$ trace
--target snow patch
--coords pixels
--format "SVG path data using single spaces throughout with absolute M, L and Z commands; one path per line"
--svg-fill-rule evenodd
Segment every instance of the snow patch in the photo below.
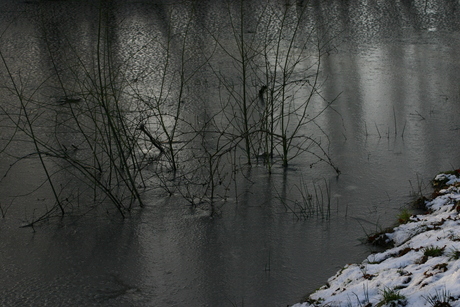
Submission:
M 309 296 L 306 302 L 296 304 L 292 307 L 326 306 L 330 307 L 353 306 L 460 306 L 460 229 L 460 192 L 456 186 L 460 179 L 453 174 L 440 174 L 435 177 L 435 181 L 446 182 L 447 187 L 439 191 L 436 198 L 426 203 L 426 207 L 430 210 L 429 214 L 415 216 L 407 223 L 394 228 L 394 231 L 385 235 L 394 243 L 394 247 L 383 252 L 370 255 L 360 264 L 348 264 L 334 276 L 329 279 L 327 284 Z M 385 291 L 400 295 L 401 300 L 385 301 Z

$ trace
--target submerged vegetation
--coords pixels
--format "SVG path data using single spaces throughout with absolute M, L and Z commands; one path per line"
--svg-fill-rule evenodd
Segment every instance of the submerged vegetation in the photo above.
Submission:
M 116 21 L 114 8 L 102 1 L 98 8 L 98 21 L 95 25 L 94 55 L 90 56 L 67 36 L 48 24 L 59 18 L 59 12 L 40 10 L 35 15 L 41 34 L 41 48 L 47 59 L 46 73 L 38 85 L 26 84 L 12 59 L 4 48 L 0 48 L 0 56 L 11 95 L 6 103 L 1 104 L 2 121 L 9 127 L 10 135 L 3 139 L 1 154 L 6 155 L 13 161 L 2 177 L 7 177 L 22 160 L 38 158 L 44 178 L 34 189 L 50 189 L 55 201 L 28 218 L 27 227 L 50 217 L 82 209 L 81 204 L 89 204 L 83 209 L 108 211 L 114 207 L 123 218 L 134 206 L 143 206 L 142 193 L 147 188 L 165 192 L 169 195 L 181 195 L 192 206 L 206 204 L 214 215 L 216 199 L 225 200 L 232 193 L 237 198 L 238 180 L 245 180 L 244 170 L 255 164 L 263 164 L 269 174 L 277 164 L 286 170 L 292 159 L 301 156 L 309 160 L 311 167 L 320 161 L 329 164 L 336 173 L 341 173 L 328 154 L 327 136 L 315 120 L 333 103 L 324 99 L 320 93 L 321 79 L 320 72 L 321 60 L 329 50 L 330 42 L 322 38 L 306 18 L 306 5 L 299 6 L 268 3 L 251 20 L 244 14 L 249 10 L 243 0 L 236 4 L 229 1 L 227 7 L 231 37 L 221 37 L 214 28 L 200 28 L 196 31 L 196 2 L 182 7 L 169 6 L 168 19 L 160 33 L 146 36 L 143 43 L 120 47 L 114 36 L 123 34 L 123 24 Z M 327 181 L 324 187 L 314 184 L 314 192 L 309 192 L 303 183 L 297 187 L 302 199 L 301 203 L 289 204 L 285 197 L 279 200 L 298 217 L 330 216 L 331 196 Z M 217 92 L 211 90 L 209 99 L 190 89 L 202 79 L 211 80 Z M 206 46 L 200 45 L 197 32 L 206 33 Z M 19 142 L 26 144 L 19 154 L 12 149 Z M 143 54 L 144 49 L 158 50 L 156 55 Z M 9 208 L 1 207 L 4 216 Z

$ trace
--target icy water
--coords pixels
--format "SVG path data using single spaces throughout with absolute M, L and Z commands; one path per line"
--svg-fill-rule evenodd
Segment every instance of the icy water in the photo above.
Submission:
M 125 221 L 116 215 L 91 214 L 78 218 L 53 219 L 33 230 L 18 227 L 33 215 L 35 208 L 44 207 L 51 196 L 41 191 L 29 194 L 44 178 L 36 161 L 27 158 L 16 165 L 0 183 L 0 203 L 7 212 L 0 222 L 0 304 L 7 306 L 281 306 L 294 303 L 321 285 L 345 264 L 362 260 L 371 250 L 359 241 L 366 233 L 392 225 L 400 209 L 412 200 L 411 193 L 425 187 L 437 172 L 459 167 L 460 149 L 457 143 L 460 131 L 460 72 L 458 3 L 454 1 L 355 1 L 311 1 L 308 11 L 309 20 L 323 29 L 331 43 L 328 54 L 322 58 L 321 74 L 324 78 L 321 93 L 327 100 L 337 99 L 317 121 L 329 138 L 328 153 L 341 172 L 339 178 L 328 165 L 317 164 L 310 168 L 311 160 L 295 159 L 286 172 L 277 165 L 270 177 L 263 166 L 253 166 L 245 175 L 253 182 L 241 189 L 238 201 L 230 201 L 222 206 L 220 215 L 210 219 L 204 211 L 190 209 L 180 197 L 162 197 L 150 190 L 144 196 L 147 207 L 135 210 Z M 94 4 L 70 1 L 4 1 L 1 8 L 1 52 L 25 88 L 39 85 L 51 66 L 43 36 L 47 33 L 52 48 L 61 55 L 54 64 L 60 69 L 72 52 L 63 42 L 70 40 L 83 51 L 81 61 L 90 61 L 83 55 L 95 52 L 96 46 L 98 10 Z M 187 1 L 113 1 L 114 28 L 113 37 L 119 60 L 134 63 L 130 74 L 142 77 L 142 70 L 161 56 L 154 41 L 165 34 L 168 19 L 180 24 Z M 330 189 L 330 216 L 320 214 L 307 219 L 297 219 L 282 206 L 281 196 L 301 200 L 297 189 L 302 181 L 328 185 Z M 203 1 L 195 10 L 194 26 L 210 28 L 225 18 L 229 10 L 238 8 L 221 1 Z M 218 90 L 212 76 L 202 73 L 188 90 L 191 94 L 206 97 L 211 105 Z M 192 45 L 202 54 L 208 47 L 207 33 L 200 33 Z M 248 5 L 248 17 L 262 7 L 258 1 L 245 1 Z M 3 147 L 11 133 L 3 118 L 1 134 Z M 5 155 L 0 162 L 2 176 L 14 159 Z M 2 87 L 0 97 L 4 103 L 11 98 L 10 92 Z M 16 153 L 28 149 L 20 143 L 8 148 Z M 308 1 L 291 1 L 291 5 L 301 8 Z M 227 45 L 231 35 L 224 31 L 220 36 Z M 173 5 L 178 9 L 172 14 L 169 8 Z M 2 67 L 2 82 L 7 79 Z M 228 67 L 227 75 L 235 73 Z

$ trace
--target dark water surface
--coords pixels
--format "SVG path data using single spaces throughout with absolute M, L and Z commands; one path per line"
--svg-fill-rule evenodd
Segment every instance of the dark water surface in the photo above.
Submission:
M 146 208 L 136 209 L 128 219 L 103 214 L 49 221 L 34 231 L 18 227 L 51 198 L 41 191 L 16 199 L 17 194 L 27 193 L 43 180 L 38 162 L 30 160 L 21 161 L 2 181 L 0 187 L 0 204 L 9 211 L 0 222 L 0 304 L 6 306 L 281 306 L 294 303 L 321 285 L 345 264 L 360 261 L 370 252 L 370 247 L 359 243 L 364 233 L 392 225 L 400 209 L 412 200 L 411 193 L 429 184 L 429 180 L 438 172 L 458 166 L 460 162 L 459 134 L 460 130 L 460 59 L 459 4 L 455 1 L 341 1 L 310 1 L 308 16 L 331 40 L 329 54 L 322 58 L 321 75 L 325 81 L 320 91 L 327 100 L 337 99 L 317 122 L 329 137 L 329 154 L 341 171 L 339 178 L 328 165 L 318 164 L 310 168 L 311 161 L 301 158 L 293 161 L 287 173 L 277 166 L 270 177 L 263 166 L 254 166 L 246 175 L 253 183 L 242 188 L 237 202 L 231 200 L 222 206 L 220 216 L 210 219 L 206 211 L 191 210 L 180 197 L 163 197 L 150 190 L 144 196 Z M 0 13 L 1 50 L 11 69 L 27 88 L 37 86 L 50 70 L 48 47 L 61 54 L 54 65 L 67 65 L 76 59 L 67 57 L 73 52 L 63 42 L 69 40 L 82 51 L 80 61 L 91 63 L 97 35 L 98 6 L 90 2 L 68 1 L 3 1 Z M 154 74 L 143 75 L 143 67 L 154 67 L 169 21 L 180 28 L 188 3 L 181 1 L 114 1 L 112 5 L 114 18 L 113 45 L 120 62 L 132 63 L 126 75 L 143 79 L 139 90 L 155 92 Z M 327 219 L 320 216 L 298 220 L 285 209 L 278 197 L 283 192 L 294 200 L 299 198 L 296 188 L 301 181 L 327 183 L 331 191 L 331 214 Z M 197 6 L 194 30 L 217 27 L 230 10 L 225 1 L 203 1 Z M 215 80 L 205 71 L 188 90 L 190 97 L 200 95 L 211 103 L 217 90 Z M 210 46 L 206 33 L 197 32 L 193 45 L 198 57 L 206 53 Z M 11 131 L 2 118 L 1 142 L 5 144 Z M 249 18 L 260 6 L 259 1 L 247 1 Z M 1 87 L 0 104 L 11 99 L 10 91 Z M 2 175 L 13 160 L 6 156 L 0 163 Z M 13 144 L 8 150 L 19 152 L 29 145 Z M 232 35 L 222 30 L 222 42 Z M 45 46 L 43 40 L 45 33 L 52 46 Z M 300 8 L 308 2 L 290 1 Z M 7 78 L 2 67 L 2 83 L 7 84 Z

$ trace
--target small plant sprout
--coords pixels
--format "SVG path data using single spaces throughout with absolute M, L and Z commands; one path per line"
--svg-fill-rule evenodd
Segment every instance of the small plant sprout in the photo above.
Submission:
M 448 253 L 449 259 L 450 261 L 454 260 L 458 260 L 460 257 L 460 250 L 456 249 L 457 248 L 452 248 Z
M 367 284 L 363 284 L 364 300 L 367 303 L 369 303 L 369 285 Z
M 385 288 L 382 292 L 382 300 L 375 306 L 379 307 L 388 305 L 393 306 L 399 306 L 402 305 L 403 307 L 406 301 L 406 297 L 396 290 L 395 289 Z
M 399 224 L 405 224 L 410 221 L 410 219 L 412 215 L 410 211 L 407 209 L 405 208 L 401 210 L 401 211 L 398 215 L 398 220 Z
M 353 303 L 353 302 L 350 297 L 347 298 L 347 302 L 348 301 L 346 306 L 351 306 L 349 307 L 355 306 L 364 307 L 369 305 L 368 297 L 361 299 L 360 298 L 357 294 L 353 292 L 352 294 L 355 296 L 356 302 L 357 303 Z M 366 293 L 365 294 L 366 296 Z
M 425 248 L 424 249 L 424 256 L 429 257 L 437 257 L 441 256 L 444 252 L 444 247 L 440 248 L 442 247 L 433 246 L 429 246 Z
M 451 307 L 452 305 L 448 302 L 452 300 L 452 298 L 449 290 L 444 289 L 440 290 L 436 289 L 435 294 L 431 294 L 426 297 L 422 296 L 426 301 L 428 303 L 433 307 Z

